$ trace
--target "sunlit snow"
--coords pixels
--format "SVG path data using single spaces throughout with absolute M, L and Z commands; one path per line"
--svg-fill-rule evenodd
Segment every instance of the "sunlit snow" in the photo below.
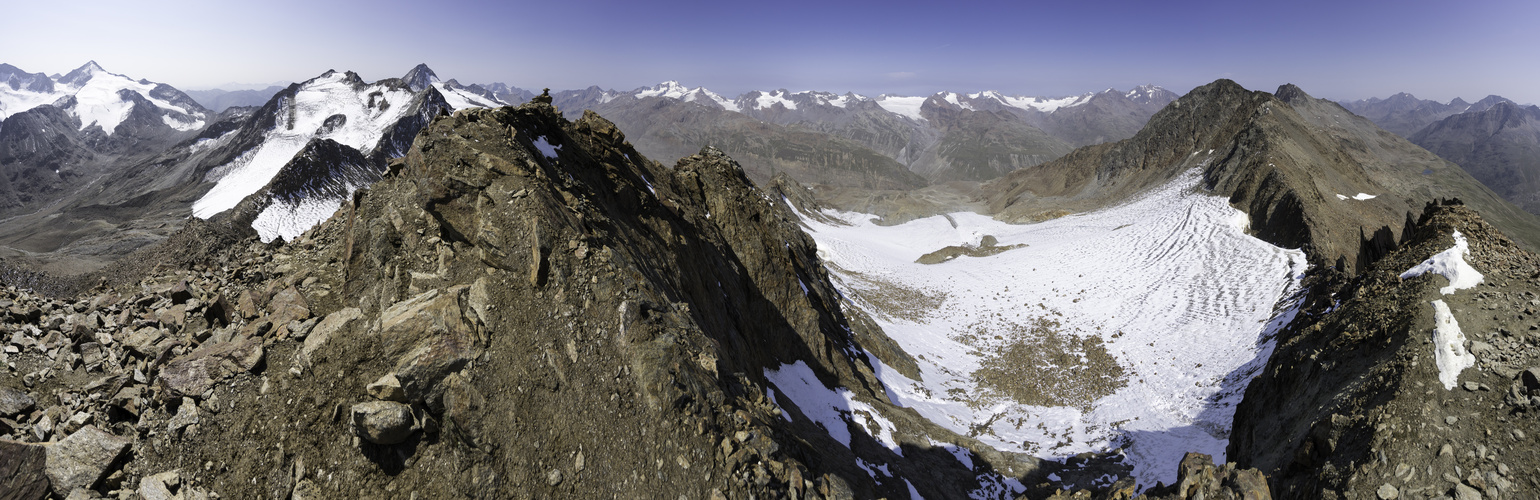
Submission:
M 205 124 L 203 113 L 150 96 L 157 85 L 153 83 L 142 83 L 122 75 L 111 73 L 92 63 L 85 67 L 90 77 L 78 85 L 56 83 L 54 93 L 33 92 L 25 89 L 13 89 L 5 85 L 0 85 L 0 119 L 46 104 L 54 104 L 67 96 L 75 96 L 75 105 L 63 109 L 79 119 L 82 130 L 94 124 L 99 125 L 106 134 L 112 135 L 133 109 L 133 102 L 122 97 L 118 92 L 126 90 L 135 92 L 157 107 L 180 114 L 178 118 L 162 116 L 163 123 L 177 130 L 188 131 L 202 128 Z
M 1247 215 L 1199 189 L 1200 173 L 1195 169 L 1125 205 L 1030 225 L 1009 225 L 971 212 L 926 218 L 894 226 L 879 226 L 867 214 L 827 212 L 851 225 L 832 225 L 804 219 L 844 294 L 857 302 L 919 364 L 924 382 L 911 380 L 879 361 L 875 363 L 891 399 L 956 432 L 971 436 L 1002 450 L 1052 458 L 1123 447 L 1140 483 L 1173 482 L 1177 464 L 1185 452 L 1195 451 L 1223 459 L 1234 407 L 1272 349 L 1271 334 L 1292 319 L 1295 308 L 1291 298 L 1307 265 L 1303 252 L 1275 247 L 1245 234 Z M 988 334 L 1040 319 L 1056 321 L 1062 334 L 1099 338 L 1122 372 L 1125 385 L 1086 404 L 1085 410 L 1072 406 L 1034 406 L 1006 398 L 984 398 L 974 374 L 988 354 L 964 342 L 965 334 Z M 999 245 L 1028 245 L 988 257 L 961 257 L 936 265 L 916 264 L 918 256 L 951 245 L 978 245 L 985 234 L 997 237 Z M 913 303 L 912 297 L 936 297 L 938 306 L 897 312 L 893 301 L 878 307 L 876 295 L 902 292 L 898 304 Z
M 1359 193 L 1356 195 L 1351 197 L 1341 194 L 1336 194 L 1336 197 L 1340 200 L 1345 200 L 1352 199 L 1360 201 L 1364 201 L 1376 198 L 1378 195 L 1372 195 L 1364 193 Z
M 1435 327 L 1434 338 L 1435 362 L 1439 370 L 1439 378 L 1447 390 L 1453 390 L 1457 385 L 1460 372 L 1475 365 L 1475 356 L 1464 349 L 1466 339 L 1448 306 L 1441 300 L 1433 300 L 1432 304 L 1435 312 Z
M 922 105 L 928 99 L 925 97 L 912 97 L 880 95 L 875 100 L 879 106 L 888 111 L 911 119 L 917 121 L 925 121 L 920 112 Z
M 287 204 L 277 200 L 265 209 L 253 220 L 252 225 L 263 242 L 269 242 L 280 236 L 291 241 L 317 224 L 330 218 L 340 206 L 343 198 L 314 197 L 305 199 L 293 205 Z

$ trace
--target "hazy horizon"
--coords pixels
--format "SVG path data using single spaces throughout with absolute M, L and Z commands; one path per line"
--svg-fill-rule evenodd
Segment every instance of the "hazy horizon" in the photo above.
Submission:
M 0 50 L 0 60 L 30 72 L 65 73 L 93 59 L 109 71 L 193 90 L 311 79 L 329 69 L 354 71 L 368 81 L 400 76 L 419 62 L 428 64 L 440 77 L 468 84 L 501 82 L 527 89 L 631 89 L 670 80 L 732 96 L 748 91 L 778 89 L 911 95 L 996 90 L 1007 94 L 1055 97 L 1152 83 L 1180 93 L 1223 77 L 1265 92 L 1291 82 L 1316 97 L 1352 101 L 1404 92 L 1445 103 L 1456 97 L 1472 102 L 1494 93 L 1524 104 L 1540 102 L 1540 68 L 1525 63 L 1524 49 L 1540 46 L 1540 34 L 1522 21 L 1540 15 L 1540 3 L 1512 1 L 1469 2 L 1456 8 L 1436 2 L 1303 2 L 1281 7 L 1194 0 L 1164 5 L 1109 0 L 1091 7 L 1071 2 L 928 4 L 913 2 L 795 2 L 766 5 L 673 4 L 669 9 L 628 2 L 550 2 L 509 5 L 459 0 L 428 5 L 403 2 L 278 2 L 232 5 L 156 0 L 131 7 L 91 0 L 61 21 L 57 11 L 39 3 L 11 6 L 0 24 L 13 40 L 47 40 Z

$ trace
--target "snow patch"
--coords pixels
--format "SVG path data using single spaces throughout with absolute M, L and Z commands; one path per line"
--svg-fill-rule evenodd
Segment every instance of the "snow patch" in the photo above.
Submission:
M 1475 365 L 1476 359 L 1474 355 L 1466 351 L 1464 347 L 1465 337 L 1447 304 L 1440 300 L 1432 301 L 1435 314 L 1434 349 L 1435 361 L 1439 371 L 1439 378 L 1447 390 L 1453 390 L 1457 385 L 1460 372 Z
M 276 200 L 266 208 L 253 220 L 252 225 L 262 242 L 270 242 L 281 236 L 287 241 L 291 241 L 318 224 L 327 220 L 340 208 L 344 198 L 317 197 L 302 200 L 296 204 L 288 204 Z M 350 193 L 354 190 L 349 188 Z
M 1468 241 L 1457 229 L 1452 235 L 1455 242 L 1455 246 L 1432 256 L 1408 270 L 1399 276 L 1403 279 L 1408 279 L 1430 273 L 1438 274 L 1445 277 L 1449 281 L 1449 285 L 1440 289 L 1441 294 L 1448 295 L 1458 290 L 1471 288 L 1483 282 L 1484 276 L 1468 264 L 1464 259 L 1469 253 Z
M 912 483 L 905 477 L 904 481 L 907 487 L 911 500 L 924 500 Z
M 1357 195 L 1350 197 L 1339 193 L 1335 196 L 1340 200 L 1345 200 L 1352 199 L 1360 201 L 1364 201 L 1376 198 L 1378 195 L 1372 195 L 1364 193 L 1358 193 Z
M 764 369 L 764 376 L 800 409 L 803 415 L 824 428 L 833 439 L 850 448 L 851 424 L 861 430 L 898 455 L 903 456 L 902 449 L 894 438 L 895 425 L 869 404 L 856 400 L 852 392 L 845 388 L 829 389 L 818 379 L 811 368 L 802 359 L 793 364 L 784 364 L 778 369 Z M 876 435 L 871 433 L 872 427 L 877 429 Z
M 533 143 L 536 148 L 548 159 L 554 159 L 558 158 L 558 154 L 561 146 L 554 146 L 547 141 L 546 137 L 542 135 L 534 138 Z

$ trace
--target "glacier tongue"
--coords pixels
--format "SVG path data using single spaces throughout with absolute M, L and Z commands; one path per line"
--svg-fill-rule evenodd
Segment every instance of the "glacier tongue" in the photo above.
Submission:
M 879 362 L 877 369 L 894 402 L 914 409 L 930 420 L 1002 450 L 1056 458 L 1123 447 L 1141 484 L 1172 483 L 1183 452 L 1195 451 L 1223 458 L 1234 407 L 1272 349 L 1272 334 L 1293 318 L 1293 298 L 1307 265 L 1303 252 L 1275 247 L 1245 234 L 1246 215 L 1198 189 L 1200 174 L 1195 169 L 1125 205 L 1029 225 L 1009 225 L 971 212 L 932 217 L 894 226 L 876 226 L 866 214 L 829 212 L 850 225 L 832 225 L 804 219 L 843 291 L 917 361 L 923 381 L 913 380 Z M 985 256 L 959 256 L 931 266 L 915 263 L 921 255 L 950 246 L 984 247 L 986 236 L 997 238 L 997 248 L 1027 245 Z

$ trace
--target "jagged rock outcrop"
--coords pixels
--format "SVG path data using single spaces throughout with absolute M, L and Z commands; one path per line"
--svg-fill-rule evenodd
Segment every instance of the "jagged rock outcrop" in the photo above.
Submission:
M 1540 259 L 1500 233 L 1469 208 L 1451 201 L 1427 205 L 1401 243 L 1352 277 L 1330 267 L 1314 269 L 1308 279 L 1309 292 L 1262 373 L 1251 384 L 1237 412 L 1227 456 L 1243 467 L 1256 467 L 1268 475 L 1276 498 L 1421 498 L 1475 494 L 1491 498 L 1526 498 L 1536 496 L 1540 483 L 1535 482 L 1540 447 L 1531 436 L 1540 431 L 1539 384 L 1526 386 L 1524 374 L 1540 364 L 1537 357 Z M 1463 278 L 1458 285 L 1435 274 L 1408 273 L 1421 263 L 1441 253 L 1448 273 L 1457 268 L 1450 259 L 1463 244 L 1469 249 L 1461 258 L 1473 271 L 1451 276 Z

